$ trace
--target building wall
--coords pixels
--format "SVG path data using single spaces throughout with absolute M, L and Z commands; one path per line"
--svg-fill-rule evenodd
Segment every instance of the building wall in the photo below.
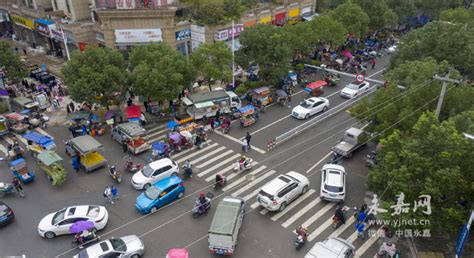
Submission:
M 54 8 L 55 8 L 55 11 L 60 10 L 61 10 L 71 18 L 71 20 L 75 21 L 86 20 L 90 20 L 91 18 L 90 2 L 87 0 L 51 0 L 50 2 L 52 3 Z M 70 13 L 68 10 L 66 1 L 68 1 L 69 5 Z M 57 5 L 57 10 L 55 5 L 54 3 L 58 4 Z

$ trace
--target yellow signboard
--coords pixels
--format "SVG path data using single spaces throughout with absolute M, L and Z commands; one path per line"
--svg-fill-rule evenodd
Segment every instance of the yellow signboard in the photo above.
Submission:
M 32 20 L 18 16 L 19 15 L 13 15 L 12 13 L 11 17 L 15 24 L 28 28 L 33 30 L 34 28 L 34 24 L 33 20 Z
M 288 15 L 290 18 L 299 16 L 300 10 L 301 9 L 297 8 L 295 9 L 291 9 L 288 14 Z
M 264 16 L 266 17 L 262 17 L 260 20 L 261 25 L 262 24 L 271 23 L 272 17 L 270 16 Z

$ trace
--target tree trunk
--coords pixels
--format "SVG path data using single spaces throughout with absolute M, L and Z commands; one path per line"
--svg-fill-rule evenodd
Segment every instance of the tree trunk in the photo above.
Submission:
M 209 91 L 212 91 L 211 83 L 211 79 L 209 77 L 208 82 Z

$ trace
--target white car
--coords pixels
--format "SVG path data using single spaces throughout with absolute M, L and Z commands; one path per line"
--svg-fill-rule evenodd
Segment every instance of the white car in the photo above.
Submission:
M 298 119 L 306 119 L 313 115 L 314 115 L 321 112 L 327 111 L 329 107 L 329 100 L 325 98 L 319 97 L 312 97 L 307 99 L 302 102 L 292 110 L 292 116 Z
M 146 189 L 155 183 L 165 178 L 175 175 L 177 176 L 179 172 L 179 168 L 176 163 L 168 158 L 164 158 L 150 163 L 145 166 L 140 170 L 135 173 L 132 177 L 131 182 L 134 188 L 138 190 Z
M 345 200 L 346 190 L 346 172 L 343 166 L 338 165 L 334 164 L 325 164 L 322 169 L 322 176 L 320 192 L 320 198 L 329 201 L 342 202 Z
M 366 81 L 359 82 L 355 81 L 349 84 L 341 91 L 340 96 L 344 98 L 352 98 L 368 90 L 370 86 L 370 83 Z
M 96 229 L 99 230 L 103 229 L 106 225 L 108 221 L 109 216 L 107 211 L 104 206 L 89 205 L 81 205 L 77 206 L 73 206 L 65 208 L 53 213 L 49 214 L 43 218 L 40 222 L 38 226 L 38 233 L 43 237 L 50 239 L 60 235 L 70 234 L 70 226 L 75 222 L 88 220 L 94 223 Z
M 142 241 L 135 235 L 130 235 L 119 238 L 112 238 L 98 243 L 91 246 L 86 249 L 82 250 L 79 254 L 75 255 L 74 258 L 82 258 L 105 257 L 117 257 L 130 258 L 128 257 L 136 258 L 141 257 L 144 253 L 144 245 Z
M 308 178 L 299 173 L 293 171 L 283 175 L 281 175 L 264 185 L 257 196 L 257 202 L 261 205 L 268 210 L 273 211 L 281 211 L 285 209 L 287 205 L 300 196 L 304 194 L 308 191 L 310 185 Z

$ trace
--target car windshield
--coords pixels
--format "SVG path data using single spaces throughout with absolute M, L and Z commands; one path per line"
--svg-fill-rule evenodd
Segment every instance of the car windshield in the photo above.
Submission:
M 126 245 L 126 243 L 121 239 L 110 239 L 110 242 L 114 250 L 120 252 L 125 252 L 127 250 Z
M 153 173 L 154 171 L 149 165 L 146 165 L 146 167 L 145 165 L 141 171 L 142 173 L 145 177 L 150 177 Z
M 87 250 L 82 250 L 78 255 L 79 258 L 89 258 L 89 256 Z
M 99 206 L 92 206 L 92 205 L 88 207 L 87 217 L 88 215 L 88 217 L 97 218 L 99 216 L 100 208 Z
M 329 184 L 325 184 L 324 188 L 326 188 L 324 189 L 330 192 L 337 193 L 337 192 L 341 192 L 343 191 L 343 187 L 328 185 Z
M 64 219 L 66 210 L 65 208 L 59 211 L 53 216 L 52 223 L 54 225 L 58 223 Z
M 150 186 L 144 193 L 146 197 L 152 200 L 156 200 L 157 199 L 161 192 L 162 191 L 158 188 L 154 186 Z
M 347 85 L 347 88 L 354 90 L 360 89 L 359 88 L 359 84 L 355 83 L 350 83 L 352 84 Z
M 301 107 L 306 108 L 311 108 L 313 104 L 312 102 L 304 101 L 300 104 Z
M 7 213 L 8 209 L 6 205 L 2 204 L 0 204 L 0 216 L 3 216 Z

